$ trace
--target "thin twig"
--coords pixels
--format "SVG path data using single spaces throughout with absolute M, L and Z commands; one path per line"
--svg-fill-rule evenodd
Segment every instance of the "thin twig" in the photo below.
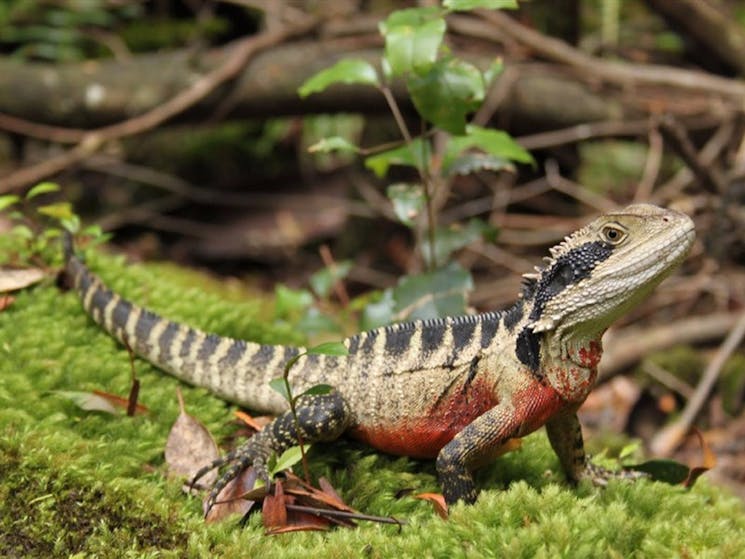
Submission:
M 739 345 L 745 336 L 745 312 L 742 312 L 737 322 L 707 367 L 693 395 L 688 402 L 677 420 L 659 432 L 650 443 L 650 450 L 657 455 L 667 455 L 678 446 L 703 406 L 726 361 Z
M 710 192 L 716 194 L 723 194 L 726 188 L 723 179 L 713 166 L 704 164 L 699 157 L 684 127 L 669 114 L 660 119 L 659 126 L 660 131 L 663 136 L 675 151 L 684 161 L 705 188 Z
M 558 165 L 554 159 L 548 159 L 545 165 L 546 177 L 552 188 L 570 196 L 601 212 L 611 211 L 617 209 L 617 205 L 612 201 L 585 188 L 565 178 L 560 175 Z
M 291 504 L 285 504 L 286 509 L 291 511 L 302 512 L 322 517 L 336 518 L 340 518 L 352 520 L 358 520 L 369 521 L 387 524 L 394 524 L 400 526 L 406 525 L 406 522 L 392 517 L 383 517 L 351 512 L 299 505 Z
M 69 129 L 65 134 L 65 139 L 77 139 L 78 145 L 60 156 L 16 171 L 0 180 L 0 193 L 17 190 L 58 172 L 74 164 L 92 154 L 106 142 L 128 136 L 141 133 L 154 128 L 189 108 L 212 92 L 220 85 L 236 76 L 256 53 L 292 36 L 307 32 L 317 24 L 316 18 L 309 18 L 299 24 L 289 25 L 277 30 L 267 31 L 238 41 L 228 52 L 226 61 L 219 67 L 203 76 L 186 89 L 164 103 L 142 114 L 122 122 L 89 131 Z M 56 134 L 61 134 L 62 129 L 56 129 Z
M 509 16 L 497 11 L 479 10 L 478 15 L 493 25 L 496 30 L 518 43 L 528 47 L 541 56 L 583 70 L 596 77 L 624 86 L 635 83 L 639 84 L 676 87 L 685 90 L 703 91 L 731 97 L 739 102 L 745 97 L 745 84 L 741 81 L 724 78 L 698 71 L 678 69 L 669 66 L 650 64 L 641 65 L 626 62 L 602 60 L 585 54 L 562 40 L 546 36 L 518 22 Z

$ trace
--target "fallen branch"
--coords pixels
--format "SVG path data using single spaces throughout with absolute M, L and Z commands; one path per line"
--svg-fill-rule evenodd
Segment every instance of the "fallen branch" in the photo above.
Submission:
M 652 352 L 662 350 L 678 344 L 687 344 L 700 343 L 720 338 L 733 328 L 740 317 L 740 313 L 718 313 L 705 316 L 696 316 L 668 324 L 651 327 L 631 327 L 618 331 L 610 331 L 604 339 L 605 352 L 599 367 L 599 380 L 604 381 L 630 367 Z
M 667 455 L 678 446 L 690 428 L 706 400 L 726 361 L 737 348 L 745 336 L 745 312 L 741 312 L 734 327 L 721 345 L 714 357 L 707 367 L 693 395 L 687 403 L 680 416 L 677 420 L 660 431 L 652 440 L 650 444 L 650 450 L 656 455 Z
M 237 76 L 254 54 L 293 36 L 307 32 L 317 24 L 317 19 L 309 18 L 302 22 L 290 25 L 243 39 L 232 47 L 225 62 L 216 69 L 204 75 L 189 87 L 162 104 L 140 115 L 122 122 L 92 130 L 58 129 L 51 130 L 57 139 L 63 137 L 68 141 L 77 140 L 78 144 L 68 152 L 57 157 L 32 166 L 20 169 L 0 180 L 0 193 L 18 190 L 62 170 L 94 153 L 105 142 L 141 133 L 154 128 L 191 107 L 227 81 Z M 38 131 L 39 125 L 35 125 L 37 129 L 29 128 L 29 132 Z

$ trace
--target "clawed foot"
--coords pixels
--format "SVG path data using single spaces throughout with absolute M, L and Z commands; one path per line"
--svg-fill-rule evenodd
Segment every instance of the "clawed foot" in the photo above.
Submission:
M 269 473 L 264 460 L 256 455 L 249 445 L 245 445 L 215 460 L 208 465 L 201 468 L 190 481 L 189 488 L 193 489 L 198 480 L 211 471 L 229 465 L 222 473 L 211 487 L 205 505 L 204 513 L 206 517 L 217 502 L 217 498 L 226 486 L 232 481 L 237 478 L 252 465 L 258 479 L 262 480 L 267 489 L 270 485 Z
M 611 479 L 616 479 L 632 481 L 651 477 L 647 473 L 634 470 L 625 469 L 617 470 L 609 470 L 601 466 L 592 463 L 588 455 L 585 464 L 585 468 L 581 479 L 588 479 L 596 486 L 605 487 Z

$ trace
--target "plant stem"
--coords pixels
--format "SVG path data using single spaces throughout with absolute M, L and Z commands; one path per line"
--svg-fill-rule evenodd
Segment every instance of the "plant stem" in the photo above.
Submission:
M 425 200 L 427 211 L 427 232 L 430 248 L 430 257 L 428 269 L 436 268 L 437 264 L 435 254 L 435 220 L 433 203 L 432 198 L 432 179 L 428 171 L 428 168 L 422 165 L 424 158 L 422 153 L 420 158 L 413 154 L 419 176 L 422 181 L 425 193 Z M 380 89 L 393 115 L 398 127 L 404 138 L 409 148 L 413 150 L 413 140 L 396 101 L 389 87 L 383 85 Z M 424 143 L 421 148 L 424 150 Z
M 289 380 L 289 372 L 291 367 L 286 367 L 284 373 L 283 378 L 289 399 L 290 410 L 293 416 L 297 435 L 298 443 L 301 453 L 301 460 L 303 468 L 305 481 L 310 484 L 310 477 L 306 454 L 305 451 L 303 437 L 301 432 L 299 420 L 297 415 L 295 398 L 293 397 Z

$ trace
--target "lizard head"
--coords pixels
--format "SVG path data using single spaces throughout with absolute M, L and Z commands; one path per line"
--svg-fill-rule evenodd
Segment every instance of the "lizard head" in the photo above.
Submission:
M 683 213 L 647 204 L 635 204 L 599 217 L 551 249 L 544 268 L 536 268 L 538 273 L 525 275 L 526 280 L 523 298 L 533 301 L 530 317 L 532 332 L 565 331 L 590 335 L 599 335 L 615 320 L 637 304 L 669 274 L 679 265 L 693 244 L 695 234 L 693 221 Z

